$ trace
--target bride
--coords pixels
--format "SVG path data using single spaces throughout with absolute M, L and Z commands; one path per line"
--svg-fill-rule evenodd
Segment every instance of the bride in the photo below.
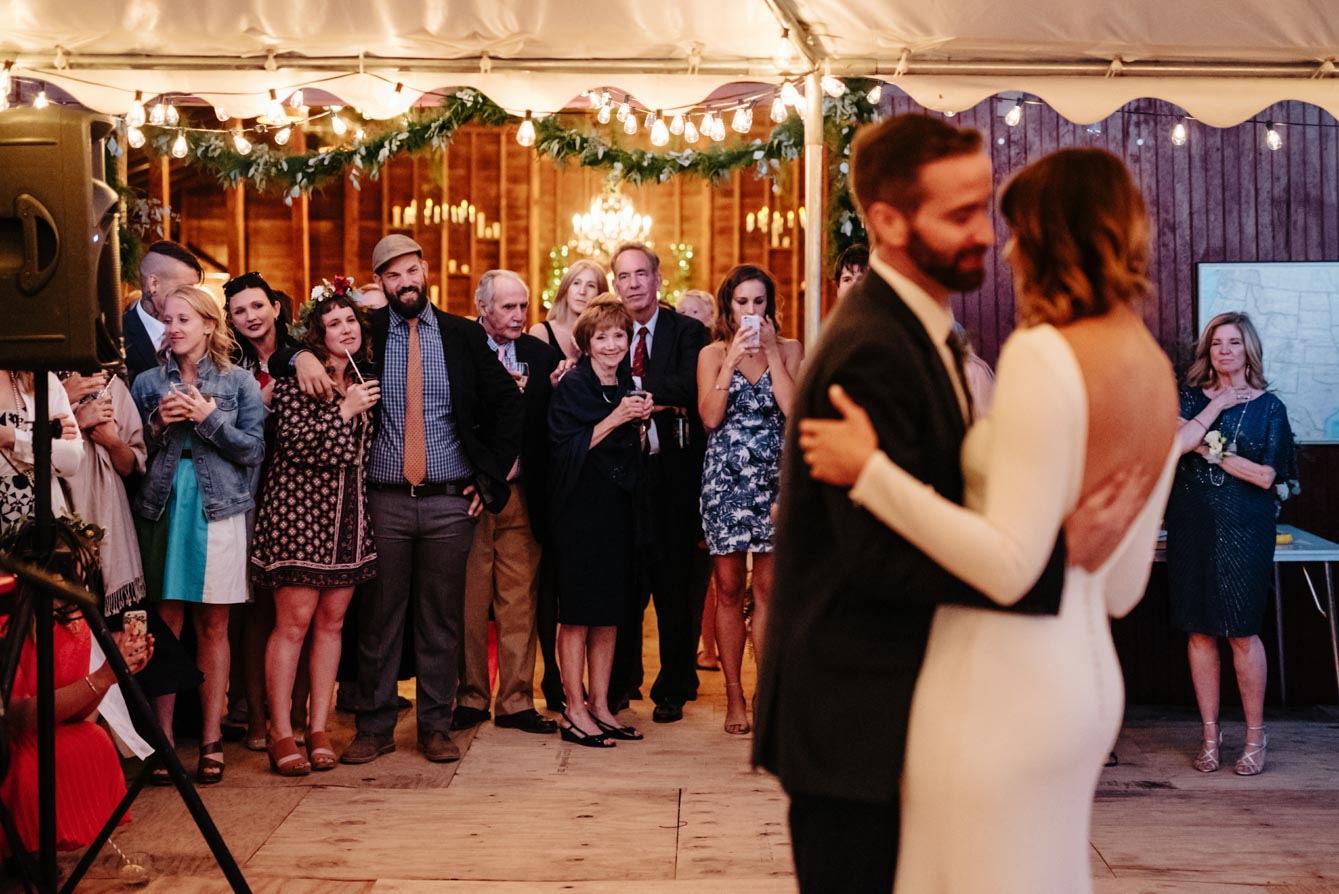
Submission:
M 937 610 L 911 710 L 903 789 L 901 848 L 895 889 L 898 894 L 1075 894 L 1091 891 L 1088 837 L 1092 799 L 1103 763 L 1118 733 L 1123 711 L 1123 683 L 1106 616 L 1127 614 L 1142 596 L 1174 466 L 1177 394 L 1169 362 L 1142 322 L 1138 306 L 1149 288 L 1145 275 L 1150 228 L 1142 198 L 1120 160 L 1102 150 L 1062 150 L 1023 169 L 1004 190 L 999 204 L 1013 235 L 1005 251 L 1015 271 L 1020 329 L 1003 346 L 992 414 L 972 427 L 961 449 L 966 507 L 944 500 L 881 453 L 867 415 L 835 385 L 831 396 L 843 419 L 802 421 L 799 443 L 815 479 L 850 487 L 850 497 L 963 581 L 1005 606 L 1024 596 L 1043 569 L 1062 525 L 1084 564 L 1067 568 L 1059 616 L 1043 617 L 947 606 Z M 1123 535 L 1096 555 L 1077 548 L 1089 496 L 1114 477 L 1127 480 Z

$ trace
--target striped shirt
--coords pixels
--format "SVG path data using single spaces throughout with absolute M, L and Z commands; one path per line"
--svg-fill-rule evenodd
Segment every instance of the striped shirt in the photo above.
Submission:
M 432 308 L 429 304 L 419 315 L 418 336 L 422 369 L 423 403 L 426 449 L 426 483 L 437 483 L 472 478 L 473 470 L 464 452 L 454 417 L 450 384 L 443 348 L 442 335 Z M 382 406 L 379 429 L 371 456 L 369 479 L 377 483 L 403 484 L 405 401 L 405 388 L 408 358 L 409 326 L 403 318 L 392 310 L 386 344 L 381 386 Z

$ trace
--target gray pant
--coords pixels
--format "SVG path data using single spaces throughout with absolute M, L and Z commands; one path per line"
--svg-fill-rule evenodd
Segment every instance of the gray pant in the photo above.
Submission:
M 371 706 L 357 714 L 357 732 L 369 735 L 393 735 L 396 719 L 397 674 L 400 664 L 407 606 L 413 605 L 414 643 L 417 671 L 416 703 L 419 735 L 449 731 L 458 681 L 462 636 L 466 565 L 477 521 L 468 515 L 469 499 L 449 496 L 413 497 L 408 494 L 368 489 L 368 501 L 378 554 L 380 584 L 375 595 L 363 604 L 360 620 L 359 705 Z

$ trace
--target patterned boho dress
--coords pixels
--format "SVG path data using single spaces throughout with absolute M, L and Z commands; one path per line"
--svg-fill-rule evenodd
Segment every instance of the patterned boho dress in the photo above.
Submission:
M 361 415 L 347 422 L 341 419 L 337 400 L 324 401 L 303 393 L 293 378 L 278 379 L 273 392 L 272 411 L 276 417 L 275 454 L 271 457 L 257 519 L 250 565 L 252 583 L 263 587 L 305 586 L 323 589 L 353 586 L 376 577 L 376 555 L 366 504 L 364 462 L 372 440 L 371 423 Z
M 781 452 L 786 418 L 778 405 L 772 387 L 772 374 L 770 368 L 753 384 L 736 369 L 730 380 L 726 409 L 721 425 L 709 434 L 703 474 L 700 506 L 709 553 L 714 556 L 743 552 L 768 553 L 773 552 L 773 530 L 771 510 L 778 497 Z

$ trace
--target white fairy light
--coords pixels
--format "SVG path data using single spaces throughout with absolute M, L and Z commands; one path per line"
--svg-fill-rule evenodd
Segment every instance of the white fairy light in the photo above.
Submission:
M 136 91 L 134 100 L 126 114 L 125 119 L 127 125 L 133 127 L 142 127 L 145 125 L 147 118 L 143 104 L 141 91 Z
M 45 88 L 38 93 L 33 102 L 33 108 L 37 110 L 46 109 L 50 103 Z
M 1283 140 L 1282 136 L 1276 128 L 1275 124 L 1272 120 L 1267 122 L 1266 127 L 1266 145 L 1272 151 L 1277 151 L 1281 149 L 1283 145 Z
M 636 134 L 639 128 L 638 117 L 634 114 L 630 114 L 623 119 L 623 130 L 625 134 L 630 135 Z
M 670 136 L 668 127 L 664 121 L 663 115 L 657 112 L 654 124 L 652 125 L 650 138 L 652 145 L 659 147 L 665 146 L 669 141 Z
M 269 98 L 265 106 L 265 111 L 263 116 L 259 120 L 267 124 L 280 124 L 286 121 L 286 115 L 283 106 L 278 97 L 276 90 L 272 89 L 269 92 Z
M 136 127 L 127 127 L 126 134 L 128 144 L 133 148 L 137 149 L 142 147 L 145 142 L 145 137 L 142 131 Z
M 188 144 L 183 130 L 178 132 L 177 136 L 172 145 L 171 150 L 172 156 L 178 159 L 185 158 L 188 153 Z
M 611 117 L 610 105 L 602 105 L 597 114 L 597 121 L 601 124 L 609 124 L 612 116 Z
M 645 117 L 643 126 L 648 131 L 652 129 L 659 116 L 657 112 L 648 110 Z
M 285 126 L 277 131 L 274 138 L 276 145 L 281 146 L 285 146 L 289 142 L 292 130 L 290 126 Z
M 802 111 L 804 102 L 803 96 L 799 92 L 794 83 L 788 81 L 783 84 L 781 89 L 780 98 L 785 105 L 793 107 L 798 111 Z
M 165 118 L 167 126 L 177 126 L 180 122 L 180 114 L 176 106 L 169 101 L 166 108 Z
M 629 94 L 625 94 L 623 101 L 619 106 L 616 115 L 617 119 L 620 123 L 624 122 L 632 113 Z
M 293 108 L 301 108 L 306 106 L 304 92 L 302 88 L 294 90 L 289 99 L 289 106 Z
M 233 130 L 232 137 L 233 146 L 238 153 L 244 156 L 249 155 L 252 150 L 252 144 L 240 128 Z
M 685 119 L 684 127 L 684 131 L 683 135 L 686 142 L 690 144 L 696 143 L 700 136 L 699 130 L 690 117 Z
M 166 121 L 166 109 L 164 101 L 160 100 L 159 102 L 155 103 L 149 111 L 148 124 L 156 126 L 163 126 Z
M 840 79 L 831 75 L 824 75 L 821 79 L 821 86 L 824 92 L 833 98 L 839 98 L 847 92 L 847 85 Z
M 773 55 L 773 60 L 778 70 L 787 71 L 792 67 L 795 61 L 795 48 L 790 39 L 790 32 L 788 28 L 783 28 Z
M 876 82 L 872 88 L 868 92 L 866 97 L 868 102 L 875 105 L 880 104 L 882 97 L 882 82 Z
M 723 117 L 717 117 L 713 122 L 713 129 L 710 137 L 716 142 L 720 142 L 724 140 L 726 135 L 726 130 Z
M 1006 125 L 1010 127 L 1016 127 L 1021 123 L 1023 116 L 1023 101 L 1020 97 L 1015 106 L 1008 110 L 1004 118 Z
M 736 110 L 731 122 L 731 129 L 740 134 L 747 134 L 751 130 L 753 122 L 751 109 L 747 107 L 741 107 Z
M 785 104 L 779 95 L 772 100 L 770 115 L 770 120 L 778 124 L 786 121 L 788 114 Z
M 330 111 L 332 115 L 331 122 L 332 129 L 335 135 L 342 136 L 347 132 L 348 127 L 341 115 L 342 106 L 331 106 Z
M 536 134 L 531 110 L 527 110 L 524 119 L 520 125 L 517 132 L 516 139 L 519 145 L 528 148 L 534 146 L 536 139 Z
M 221 106 L 215 106 L 214 110 L 217 120 L 221 122 L 226 122 L 230 116 Z
M 676 113 L 671 122 L 668 129 L 670 133 L 677 136 L 683 134 L 685 129 L 685 124 L 684 115 Z
M 1188 141 L 1188 130 L 1184 117 L 1171 128 L 1170 139 L 1173 145 L 1178 146 L 1184 146 Z

